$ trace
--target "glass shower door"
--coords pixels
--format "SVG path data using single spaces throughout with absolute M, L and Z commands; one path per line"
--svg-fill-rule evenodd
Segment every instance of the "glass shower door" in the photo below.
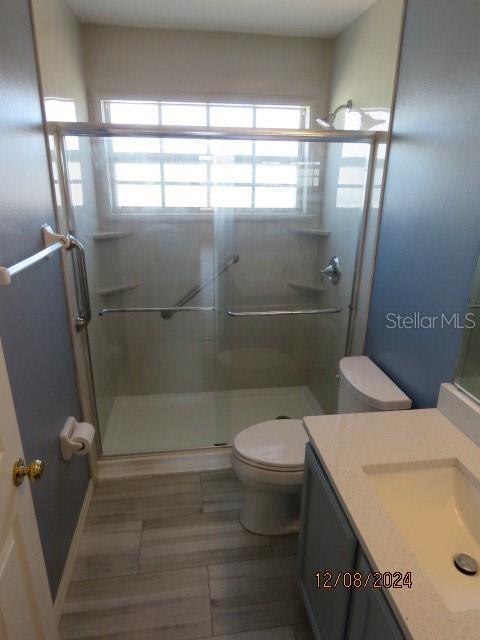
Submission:
M 159 452 L 231 444 L 237 431 L 262 420 L 336 412 L 338 365 L 347 348 L 356 264 L 364 227 L 372 143 L 363 141 L 361 135 L 344 134 L 345 141 L 310 141 L 310 135 L 254 135 L 241 139 L 221 139 L 134 137 L 121 132 L 82 136 L 64 146 L 68 166 L 70 228 L 85 243 L 93 318 L 88 330 L 100 434 L 105 455 Z M 333 257 L 337 259 L 337 278 L 327 270 Z
M 216 302 L 222 307 L 223 341 L 219 357 L 229 365 L 230 442 L 241 429 L 260 421 L 336 412 L 338 389 L 338 363 L 346 352 L 357 251 L 363 228 L 366 188 L 371 148 L 369 143 L 333 143 L 256 140 L 237 154 L 214 155 L 214 172 L 225 195 L 216 209 L 217 246 L 239 257 L 238 265 L 227 274 L 228 282 L 223 297 Z
M 216 254 L 214 216 L 207 210 L 200 212 L 206 188 L 202 181 L 208 175 L 209 159 L 205 140 L 108 137 L 77 137 L 78 150 L 67 149 L 71 204 L 70 227 L 85 245 L 93 320 L 88 328 L 99 427 L 104 455 L 142 453 L 210 447 L 227 442 L 229 412 L 226 396 L 219 381 L 216 307 L 218 258 Z M 80 191 L 73 178 L 81 174 Z

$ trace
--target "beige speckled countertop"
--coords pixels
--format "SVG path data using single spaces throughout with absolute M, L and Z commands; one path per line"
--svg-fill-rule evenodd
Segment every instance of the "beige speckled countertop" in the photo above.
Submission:
M 304 417 L 305 429 L 354 528 L 358 538 L 374 570 L 381 571 L 412 571 L 412 589 L 389 589 L 385 593 L 406 635 L 416 640 L 460 640 L 480 639 L 480 600 L 478 610 L 453 612 L 448 609 L 422 569 L 398 528 L 387 514 L 373 485 L 363 470 L 363 466 L 390 463 L 404 463 L 456 458 L 478 479 L 480 479 L 480 449 L 437 409 Z

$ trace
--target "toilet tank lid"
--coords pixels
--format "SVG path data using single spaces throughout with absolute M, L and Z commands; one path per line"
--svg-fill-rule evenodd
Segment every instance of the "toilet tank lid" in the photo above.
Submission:
M 344 357 L 339 364 L 341 378 L 355 396 L 363 402 L 374 409 L 386 411 L 410 409 L 411 401 L 395 383 L 373 362 L 366 356 Z

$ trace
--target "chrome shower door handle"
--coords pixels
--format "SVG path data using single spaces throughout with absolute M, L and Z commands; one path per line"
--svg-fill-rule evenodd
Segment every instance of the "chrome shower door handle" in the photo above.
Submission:
M 333 314 L 342 313 L 342 307 L 330 307 L 332 308 L 306 309 L 294 309 L 254 311 L 237 311 L 230 309 L 226 313 L 230 317 L 259 317 L 282 316 L 295 316 L 312 315 Z
M 321 270 L 321 275 L 326 277 L 335 285 L 339 283 L 341 278 L 340 260 L 338 256 L 333 256 L 330 260 L 328 266 Z
M 75 249 L 77 258 L 75 272 L 76 272 L 79 295 L 79 307 L 78 312 L 75 318 L 75 325 L 78 332 L 88 325 L 91 320 L 91 311 L 85 254 L 84 245 L 74 236 L 68 233 L 69 250 Z

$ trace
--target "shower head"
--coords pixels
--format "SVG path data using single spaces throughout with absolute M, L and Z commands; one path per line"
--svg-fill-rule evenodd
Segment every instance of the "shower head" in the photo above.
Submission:
M 317 118 L 316 121 L 321 127 L 327 129 L 331 129 L 333 128 L 332 124 L 327 120 L 328 116 L 325 118 Z
M 352 100 L 348 100 L 346 103 L 341 105 L 334 110 L 330 112 L 324 117 L 317 118 L 316 121 L 322 128 L 329 129 L 334 129 L 334 122 L 338 113 L 342 110 L 346 110 L 349 113 L 352 109 L 353 105 Z

